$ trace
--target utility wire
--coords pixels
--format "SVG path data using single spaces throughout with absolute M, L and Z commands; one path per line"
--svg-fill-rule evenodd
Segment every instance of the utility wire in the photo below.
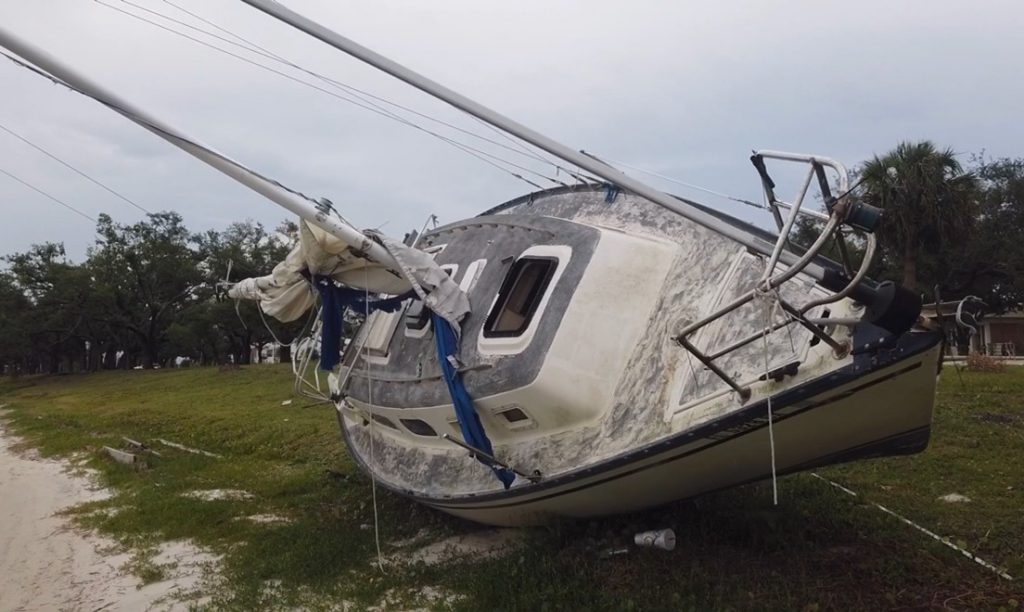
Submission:
M 40 189 L 24 180 L 1 168 L 0 169 L 0 174 L 3 174 L 26 187 L 40 194 L 59 205 L 66 208 L 92 222 L 97 223 L 96 219 L 92 217 L 71 205 Z
M 134 201 L 77 168 L 21 135 L 0 123 L 0 129 L 6 132 L 71 170 L 132 206 L 145 213 L 152 214 L 151 212 Z
M 508 160 L 429 130 L 386 110 L 382 110 L 366 103 L 359 102 L 265 65 L 164 25 L 99 0 L 95 0 L 96 3 L 133 18 L 151 25 L 267 71 L 367 110 L 388 117 L 413 128 L 434 136 L 471 155 L 539 189 L 544 188 L 518 174 L 502 167 L 486 158 L 493 159 L 556 184 L 565 184 L 527 167 L 515 163 Z

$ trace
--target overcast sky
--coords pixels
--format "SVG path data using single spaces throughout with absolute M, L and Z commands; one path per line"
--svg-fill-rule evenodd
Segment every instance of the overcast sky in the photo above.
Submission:
M 989 156 L 1024 156 L 1024 69 L 1024 2 L 1016 1 L 713 2 L 520 0 L 516 2 L 280 0 L 287 6 L 567 145 L 741 197 L 759 198 L 759 182 L 747 159 L 752 148 L 770 148 L 828 155 L 852 165 L 905 139 L 930 139 L 964 154 L 985 150 Z M 302 192 L 329 198 L 359 227 L 378 227 L 398 237 L 434 212 L 445 223 L 469 216 L 534 188 L 437 138 L 151 26 L 92 0 L 0 0 L 0 24 L 186 133 Z M 289 214 L 91 100 L 53 85 L 0 57 L 0 122 L 148 209 L 179 211 L 193 230 L 216 229 L 249 217 L 272 227 Z M 304 67 L 498 141 L 506 142 L 474 121 L 235 0 L 132 0 L 136 5 L 212 30 L 174 6 L 178 5 Z M 0 252 L 11 253 L 44 241 L 64 241 L 72 258 L 80 261 L 94 239 L 92 223 L 0 174 Z M 143 213 L 0 130 L 0 167 L 93 217 L 104 211 L 123 223 L 139 220 Z M 490 144 L 415 117 L 418 124 L 551 176 L 553 170 Z M 760 222 L 766 214 L 654 179 L 654 184 Z M 267 64 L 273 62 L 165 20 L 163 24 Z M 121 0 L 102 1 L 158 21 L 157 17 Z M 315 78 L 277 64 L 276 68 L 336 93 Z

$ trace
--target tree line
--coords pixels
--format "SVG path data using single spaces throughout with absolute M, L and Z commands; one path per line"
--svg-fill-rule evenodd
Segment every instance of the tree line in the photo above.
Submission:
M 249 363 L 251 355 L 276 339 L 288 344 L 300 330 L 301 323 L 285 325 L 261 314 L 254 303 L 237 304 L 225 296 L 222 283 L 230 267 L 232 280 L 266 274 L 288 253 L 298 228 L 288 222 L 271 232 L 252 220 L 234 224 L 223 231 L 190 232 L 177 213 L 161 212 L 135 224 L 118 224 L 106 215 L 99 216 L 96 241 L 80 264 L 69 259 L 60 243 L 45 243 L 5 257 L 6 268 L 0 271 L 0 372 L 51 372 L 165 366 L 182 355 L 202 364 Z M 850 195 L 884 210 L 880 231 L 881 251 L 870 272 L 874 279 L 893 279 L 924 294 L 927 301 L 977 295 L 995 312 L 1020 309 L 1024 300 L 1024 159 L 990 159 L 975 155 L 963 166 L 953 152 L 928 142 L 902 143 L 888 153 L 866 161 L 853 169 L 855 188 Z M 809 243 L 817 227 L 807 219 L 799 224 L 795 242 Z
M 272 232 L 252 220 L 233 224 L 225 230 L 195 233 L 186 228 L 180 214 L 162 211 L 134 224 L 117 224 L 107 215 L 99 215 L 96 231 L 97 236 L 84 261 L 76 263 L 69 259 L 61 243 L 44 243 L 5 257 L 6 269 L 0 272 L 0 372 L 17 373 L 80 371 L 121 368 L 167 366 L 182 356 L 202 364 L 247 363 L 276 337 L 286 344 L 292 340 L 299 324 L 285 325 L 261 314 L 254 303 L 237 304 L 226 297 L 223 283 L 230 268 L 231 280 L 267 274 L 290 250 L 297 228 L 288 222 Z
M 979 296 L 986 304 L 988 313 L 1000 313 L 1024 308 L 1024 158 L 989 159 L 981 155 L 972 155 L 965 166 L 951 149 L 941 149 L 929 141 L 901 143 L 891 151 L 861 163 L 852 170 L 850 197 L 880 208 L 884 212 L 878 233 L 880 251 L 869 271 L 871 278 L 893 280 L 922 294 L 926 302 L 959 299 L 967 295 Z M 813 241 L 821 224 L 805 217 L 797 228 L 797 243 L 806 245 Z M 833 247 L 826 253 L 836 259 L 840 256 Z

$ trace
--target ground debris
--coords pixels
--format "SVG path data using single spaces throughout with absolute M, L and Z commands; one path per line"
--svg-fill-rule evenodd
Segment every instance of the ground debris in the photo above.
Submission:
M 243 490 L 233 489 L 210 489 L 206 490 L 196 490 L 187 492 L 182 494 L 183 496 L 204 501 L 216 501 L 220 500 L 237 501 L 241 501 L 253 499 L 253 494 Z
M 128 465 L 145 467 L 145 461 L 133 453 L 112 448 L 108 446 L 104 446 L 103 449 L 106 454 L 119 463 Z
M 125 437 L 122 438 L 128 448 L 135 452 L 144 452 L 160 457 L 162 454 L 142 442 Z
M 268 514 L 256 514 L 242 517 L 238 517 L 238 520 L 246 520 L 260 524 L 288 524 L 292 522 L 290 518 L 280 515 L 266 513 Z
M 936 500 L 950 503 L 967 503 L 972 501 L 969 497 L 956 493 L 950 493 L 946 495 L 941 496 Z
M 222 455 L 194 448 L 189 447 L 167 440 L 158 438 L 157 441 L 166 446 L 194 454 L 198 454 L 214 458 L 222 458 Z
M 522 546 L 525 532 L 518 529 L 490 529 L 471 533 L 453 536 L 427 545 L 410 552 L 401 551 L 388 556 L 386 561 L 390 563 L 405 564 L 423 563 L 427 565 L 435 565 L 465 557 L 476 559 L 489 559 L 502 556 Z
M 387 591 L 378 603 L 367 608 L 371 612 L 390 612 L 394 611 L 411 612 L 417 612 L 441 608 L 448 609 L 462 597 L 458 595 L 445 592 L 441 588 L 432 586 L 425 586 L 418 589 L 411 588 L 402 590 L 396 589 L 391 589 Z

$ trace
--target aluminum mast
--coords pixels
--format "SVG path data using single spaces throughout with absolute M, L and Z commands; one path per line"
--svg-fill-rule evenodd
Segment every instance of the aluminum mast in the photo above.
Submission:
M 310 223 L 337 237 L 364 255 L 367 260 L 382 264 L 400 273 L 400 268 L 388 252 L 357 229 L 333 217 L 309 200 L 285 189 L 242 165 L 204 145 L 138 108 L 64 64 L 46 52 L 27 42 L 0 26 L 0 45 L 26 61 L 84 94 L 95 99 L 128 119 L 264 196 Z
M 727 237 L 759 253 L 770 255 L 773 251 L 773 245 L 651 186 L 632 178 L 598 159 L 578 152 L 543 135 L 341 35 L 313 21 L 273 0 L 240 0 L 247 4 L 317 39 L 382 71 L 487 123 L 527 142 L 552 155 L 588 171 L 607 181 L 622 187 L 696 223 Z M 825 280 L 826 270 L 812 261 L 802 271 L 819 281 Z M 860 299 L 873 299 L 875 292 L 861 283 L 853 293 Z M 796 256 L 786 250 L 779 259 L 786 264 L 791 264 L 797 260 Z

